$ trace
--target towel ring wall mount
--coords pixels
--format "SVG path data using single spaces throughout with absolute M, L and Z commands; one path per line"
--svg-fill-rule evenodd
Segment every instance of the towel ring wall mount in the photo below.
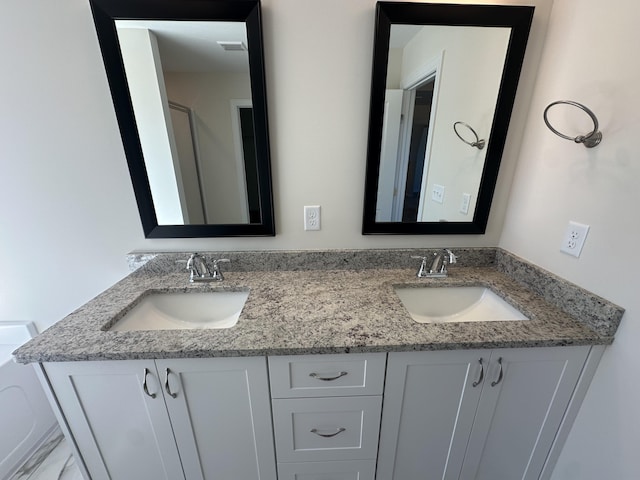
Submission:
M 566 100 L 560 100 L 552 103 L 547 106 L 544 111 L 543 118 L 545 123 L 550 130 L 557 135 L 562 138 L 573 141 L 578 144 L 582 144 L 587 148 L 592 148 L 600 144 L 602 138 L 602 134 L 599 130 L 599 124 L 596 116 L 589 108 L 577 102 Z M 548 119 L 548 112 L 552 106 L 564 104 L 576 107 L 582 110 L 589 115 L 594 124 L 593 130 L 589 133 L 585 135 L 580 135 L 573 137 L 563 134 L 554 128 L 550 123 Z
M 478 148 L 480 151 L 484 148 L 486 143 L 484 139 L 479 139 L 479 138 L 475 130 L 469 125 L 464 122 L 458 121 L 453 124 L 453 128 L 456 134 L 463 142 L 472 147 Z M 460 134 L 457 129 L 457 125 L 464 125 L 467 129 L 471 131 L 475 138 L 475 142 L 470 142 L 466 140 Z

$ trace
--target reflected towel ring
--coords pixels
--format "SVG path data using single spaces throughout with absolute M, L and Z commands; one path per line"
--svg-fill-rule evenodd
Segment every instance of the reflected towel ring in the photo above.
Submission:
M 594 113 L 587 107 L 579 103 L 566 100 L 561 100 L 549 104 L 544 111 L 543 117 L 546 125 L 551 131 L 562 138 L 573 141 L 576 143 L 582 143 L 587 148 L 592 148 L 598 145 L 602 139 L 602 134 L 599 130 L 599 126 L 598 121 Z M 560 104 L 566 104 L 579 108 L 588 114 L 594 123 L 594 127 L 592 131 L 585 135 L 581 135 L 574 137 L 568 136 L 561 133 L 551 126 L 547 116 L 549 108 Z
M 472 147 L 475 147 L 482 151 L 485 145 L 485 139 L 480 139 L 474 129 L 469 125 L 463 122 L 459 121 L 453 124 L 453 128 L 456 134 L 463 142 Z M 461 136 L 456 127 L 459 123 L 460 124 L 468 128 L 472 132 L 475 137 L 476 142 L 470 142 L 466 140 Z

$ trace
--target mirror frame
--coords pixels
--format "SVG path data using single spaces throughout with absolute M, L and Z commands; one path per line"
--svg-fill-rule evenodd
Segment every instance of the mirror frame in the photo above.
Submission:
M 378 2 L 376 9 L 368 145 L 366 165 L 362 234 L 481 234 L 485 233 L 512 110 L 534 12 L 534 6 L 484 5 L 391 2 Z M 508 47 L 492 126 L 486 148 L 485 162 L 480 183 L 474 215 L 472 222 L 375 222 L 383 124 L 384 107 L 391 24 L 454 26 L 507 27 L 512 29 Z
M 113 101 L 145 237 L 150 238 L 227 237 L 244 236 L 274 236 L 275 232 L 266 92 L 260 2 L 256 0 L 89 0 Z M 261 219 L 261 223 L 230 224 L 158 225 L 131 100 L 114 20 L 129 20 L 133 19 L 191 21 L 233 21 L 246 22 L 251 91 L 252 96 Z

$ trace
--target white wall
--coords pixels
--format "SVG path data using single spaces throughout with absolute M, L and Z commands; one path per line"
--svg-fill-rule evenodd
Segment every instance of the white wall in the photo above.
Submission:
M 156 36 L 151 30 L 140 28 L 118 28 L 118 36 L 137 127 L 158 223 L 162 225 L 180 225 L 185 223 L 183 208 L 185 204 L 182 178 L 163 74 L 159 49 Z
M 548 37 L 511 196 L 501 246 L 622 306 L 627 310 L 613 345 L 607 349 L 553 475 L 553 480 L 632 480 L 640 478 L 640 381 L 640 354 L 640 303 L 638 275 L 640 268 L 640 216 L 636 210 L 640 202 L 640 166 L 637 140 L 640 129 L 640 63 L 638 59 L 640 3 L 635 0 L 619 0 L 613 3 L 596 0 L 555 0 Z M 543 124 L 542 113 L 547 104 L 560 99 L 570 99 L 584 103 L 598 115 L 604 137 L 600 146 L 590 150 L 555 136 Z M 581 257 L 577 259 L 560 253 L 559 248 L 564 229 L 569 219 L 588 224 L 591 228 Z M 582 133 L 571 109 L 554 114 L 556 128 Z
M 59 319 L 126 274 L 127 267 L 124 255 L 142 234 L 119 133 L 88 7 L 84 1 L 4 0 L 0 17 L 0 94 L 2 98 L 0 122 L 0 320 L 33 320 L 41 330 Z
M 208 221 L 212 223 L 248 223 L 246 191 L 243 165 L 237 156 L 232 127 L 232 112 L 230 100 L 235 99 L 251 100 L 251 90 L 249 77 L 246 73 L 166 72 L 164 76 L 169 99 L 193 109 L 196 119 L 198 141 L 202 176 L 206 179 L 204 196 L 208 215 Z

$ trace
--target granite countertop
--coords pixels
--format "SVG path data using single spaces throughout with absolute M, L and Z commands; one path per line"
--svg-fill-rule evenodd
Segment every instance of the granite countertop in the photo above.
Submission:
M 414 268 L 378 269 L 347 268 L 304 270 L 227 271 L 223 283 L 189 283 L 187 274 L 182 268 L 164 269 L 153 266 L 153 259 L 149 265 L 136 271 L 71 314 L 16 351 L 16 360 L 22 363 L 56 361 L 269 355 L 487 348 L 610 344 L 623 310 L 611 304 L 604 305 L 612 312 L 614 327 L 594 328 L 548 299 L 519 282 L 507 268 L 492 261 L 480 266 L 452 266 L 447 279 L 417 279 Z M 153 292 L 191 292 L 248 287 L 250 293 L 237 324 L 229 329 L 166 330 L 148 331 L 107 331 L 110 327 L 130 309 L 140 297 Z M 531 320 L 513 321 L 421 324 L 412 320 L 392 288 L 400 284 L 429 286 L 487 286 L 523 312 Z M 597 297 L 597 303 L 607 302 Z

